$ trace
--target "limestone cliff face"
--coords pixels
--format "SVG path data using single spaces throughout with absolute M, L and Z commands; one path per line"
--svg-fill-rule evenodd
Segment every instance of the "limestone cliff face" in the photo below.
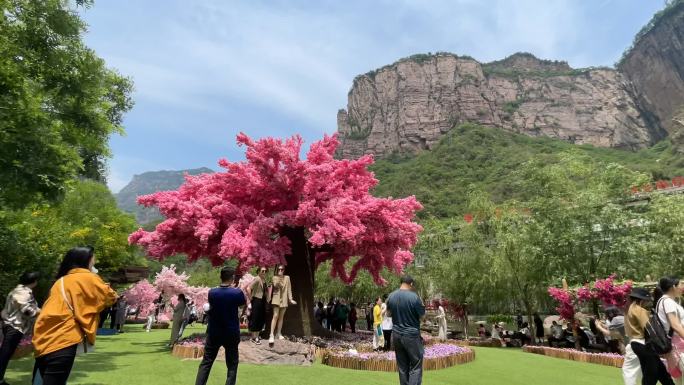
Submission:
M 603 147 L 642 148 L 663 137 L 653 130 L 633 97 L 635 91 L 626 77 L 614 70 L 605 68 L 574 70 L 565 63 L 540 60 L 529 54 L 517 54 L 501 61 L 482 64 L 471 58 L 447 54 L 413 56 L 356 78 L 349 93 L 347 109 L 338 111 L 338 130 L 342 144 L 338 156 L 354 158 L 370 152 L 381 158 L 395 152 L 413 152 L 430 148 L 437 143 L 443 134 L 459 123 L 474 122 L 532 136 L 547 136 L 582 144 L 587 143 Z
M 622 60 L 618 67 L 634 85 L 637 100 L 642 109 L 652 115 L 655 124 L 670 131 L 675 123 L 671 120 L 684 104 L 684 1 L 675 1 L 673 5 L 656 15 L 646 28 L 646 32 L 638 36 L 633 47 Z

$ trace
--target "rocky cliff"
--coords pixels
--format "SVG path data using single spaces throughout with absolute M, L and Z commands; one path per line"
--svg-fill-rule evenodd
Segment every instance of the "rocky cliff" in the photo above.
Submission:
M 625 55 L 617 66 L 634 85 L 637 100 L 642 109 L 652 116 L 654 123 L 670 131 L 675 123 L 672 118 L 684 105 L 684 1 L 673 2 L 662 11 L 655 15 L 651 22 L 636 36 L 634 45 Z
M 471 58 L 444 53 L 413 56 L 355 78 L 348 96 L 348 108 L 339 111 L 337 117 L 341 144 L 337 156 L 354 158 L 370 152 L 381 158 L 395 152 L 412 152 L 432 148 L 448 130 L 461 123 L 470 122 L 533 136 L 544 136 L 566 140 L 573 143 L 635 150 L 646 147 L 664 138 L 677 107 L 684 104 L 684 52 L 682 48 L 684 29 L 684 1 L 679 0 L 654 22 L 649 31 L 639 38 L 619 66 L 620 70 L 609 68 L 572 69 L 566 62 L 541 60 L 528 53 L 517 53 L 503 60 L 483 64 Z

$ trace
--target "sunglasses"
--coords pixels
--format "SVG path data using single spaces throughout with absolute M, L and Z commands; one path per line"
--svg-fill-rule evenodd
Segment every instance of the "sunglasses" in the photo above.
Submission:
M 260 273 L 265 273 L 268 271 L 266 270 L 262 270 L 264 269 L 260 270 Z
M 278 268 L 278 271 L 283 271 L 286 269 L 284 268 Z

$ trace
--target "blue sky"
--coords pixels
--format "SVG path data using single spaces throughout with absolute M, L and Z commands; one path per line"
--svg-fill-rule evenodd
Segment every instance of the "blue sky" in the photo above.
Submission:
M 658 0 L 478 0 L 424 1 L 411 0 L 265 1 L 98 0 L 92 8 L 81 12 L 90 28 L 84 40 L 113 68 L 134 80 L 136 106 L 125 118 L 126 136 L 111 138 L 113 157 L 109 163 L 109 186 L 115 193 L 135 175 L 146 171 L 208 167 L 215 169 L 218 158 L 243 159 L 242 150 L 235 145 L 235 135 L 242 130 L 253 137 L 302 135 L 308 143 L 336 130 L 336 111 L 346 107 L 347 93 L 355 76 L 416 53 L 444 51 L 471 56 L 483 62 L 496 60 L 518 51 L 526 51 L 546 59 L 566 60 L 574 67 L 612 65 L 631 42 L 634 35 L 665 2 Z

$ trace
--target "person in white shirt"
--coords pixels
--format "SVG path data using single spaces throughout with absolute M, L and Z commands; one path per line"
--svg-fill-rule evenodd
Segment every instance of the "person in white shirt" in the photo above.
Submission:
M 676 377 L 673 377 L 674 383 L 679 385 L 684 384 L 684 379 L 681 374 L 684 369 L 684 308 L 675 301 L 682 295 L 679 279 L 670 277 L 664 277 L 660 279 L 654 295 L 654 308 L 665 330 L 672 333 L 672 339 L 673 351 L 665 357 L 670 368 L 675 367 L 679 368 L 680 373 L 670 370 L 670 374 L 680 374 Z M 644 371 L 644 377 L 646 377 L 646 372 L 642 363 L 642 371 Z
M 386 351 L 390 351 L 391 347 L 391 337 L 393 325 L 391 314 L 387 308 L 386 302 L 387 298 L 386 294 L 383 299 L 384 301 L 381 306 L 381 310 L 382 318 L 381 326 L 383 331 L 384 341 L 385 342 L 383 350 Z

